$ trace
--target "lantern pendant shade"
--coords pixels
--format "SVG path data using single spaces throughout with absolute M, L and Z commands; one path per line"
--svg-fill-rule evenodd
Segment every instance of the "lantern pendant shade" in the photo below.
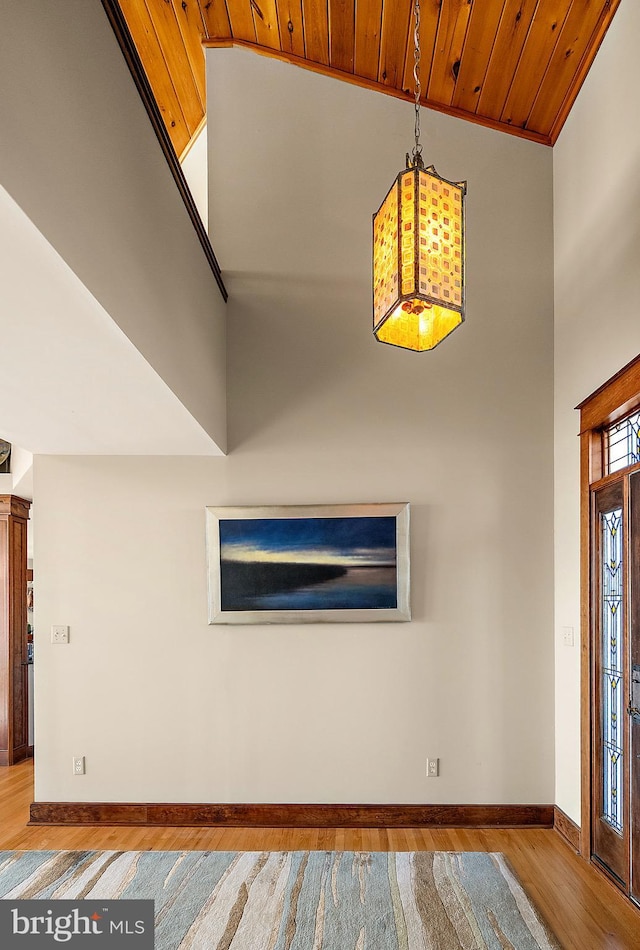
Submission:
M 373 331 L 378 341 L 416 351 L 431 350 L 464 321 L 464 199 L 467 182 L 452 182 L 438 177 L 434 166 L 424 167 L 420 159 L 412 163 L 407 155 L 407 168 L 398 175 L 377 213 L 373 217 L 373 288 L 374 306 Z

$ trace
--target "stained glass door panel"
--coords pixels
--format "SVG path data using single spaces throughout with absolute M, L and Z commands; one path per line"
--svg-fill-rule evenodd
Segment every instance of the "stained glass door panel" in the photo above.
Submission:
M 630 779 L 629 796 L 631 871 L 630 893 L 640 904 L 640 471 L 630 476 L 630 525 L 631 533 L 630 554 L 630 600 L 629 645 L 630 677 L 628 706 Z
M 594 547 L 596 554 L 594 566 L 594 642 L 595 668 L 594 672 L 593 761 L 593 855 L 626 886 L 628 879 L 628 779 L 629 773 L 627 703 L 628 677 L 627 646 L 627 540 L 628 530 L 625 508 L 624 479 L 595 492 Z

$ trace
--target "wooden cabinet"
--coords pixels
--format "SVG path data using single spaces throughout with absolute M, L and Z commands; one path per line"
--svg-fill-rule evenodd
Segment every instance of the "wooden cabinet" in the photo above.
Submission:
M 0 495 L 0 766 L 13 764 L 25 758 L 28 753 L 28 687 L 27 664 L 27 524 L 31 502 L 14 495 Z

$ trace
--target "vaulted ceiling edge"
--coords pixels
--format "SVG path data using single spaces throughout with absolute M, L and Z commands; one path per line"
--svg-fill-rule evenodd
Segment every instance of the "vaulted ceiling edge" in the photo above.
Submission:
M 404 99 L 413 99 L 413 35 L 412 0 L 118 0 L 176 153 L 184 154 L 206 115 L 205 47 L 242 46 L 333 77 Z M 554 145 L 621 0 L 421 0 L 421 75 L 424 106 L 543 144 Z

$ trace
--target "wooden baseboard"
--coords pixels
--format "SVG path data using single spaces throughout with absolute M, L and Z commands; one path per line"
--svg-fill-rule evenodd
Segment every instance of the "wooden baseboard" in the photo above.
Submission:
M 580 854 L 580 827 L 561 809 L 557 806 L 554 806 L 554 818 L 553 827 L 573 850 Z
M 93 825 L 134 825 L 212 827 L 281 827 L 285 828 L 320 827 L 328 828 L 345 827 L 349 828 L 456 827 L 477 828 L 554 827 L 554 809 L 553 805 L 374 805 L 312 804 L 197 804 L 58 802 L 33 802 L 30 811 L 30 824 Z

